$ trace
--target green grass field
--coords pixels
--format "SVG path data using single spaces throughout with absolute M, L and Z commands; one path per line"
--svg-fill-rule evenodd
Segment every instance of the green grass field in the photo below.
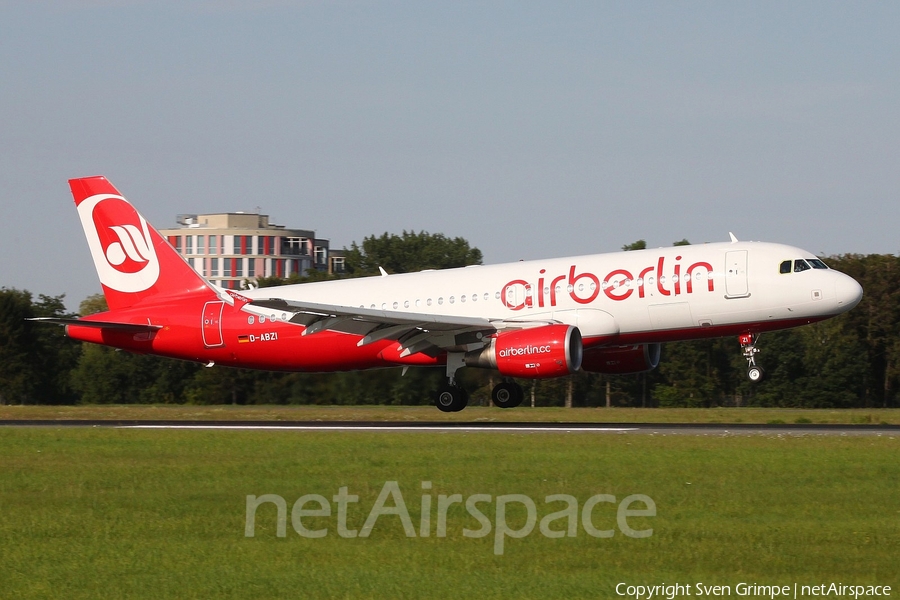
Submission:
M 379 597 L 402 598 L 616 598 L 616 583 L 811 584 L 838 582 L 900 586 L 900 435 L 685 435 L 297 432 L 217 431 L 160 431 L 47 427 L 0 429 L 0 598 L 356 598 Z M 483 538 L 463 537 L 463 528 L 478 529 L 479 523 L 458 503 L 447 511 L 446 537 L 435 537 L 438 495 L 458 494 L 465 498 L 473 494 L 525 494 L 536 502 L 538 521 L 564 506 L 543 501 L 550 494 L 570 494 L 582 505 L 594 494 L 612 494 L 617 502 L 631 494 L 646 494 L 656 503 L 656 517 L 630 517 L 633 529 L 654 529 L 650 538 L 628 538 L 617 529 L 616 504 L 598 504 L 592 516 L 596 528 L 616 530 L 611 538 L 589 537 L 578 518 L 576 536 L 551 539 L 535 531 L 520 539 L 505 538 L 503 555 L 495 554 L 495 531 Z M 420 526 L 422 494 L 432 496 L 430 537 L 406 537 L 399 516 L 380 516 L 368 538 L 343 538 L 336 533 L 336 517 L 305 517 L 304 526 L 329 529 L 322 539 L 301 538 L 291 527 L 290 506 L 303 494 L 319 494 L 330 500 L 344 486 L 361 498 L 348 509 L 348 527 L 360 530 L 385 481 L 397 481 L 417 534 Z M 276 508 L 270 503 L 257 509 L 255 537 L 245 537 L 247 495 L 279 494 L 288 504 L 287 536 L 276 537 Z M 525 510 L 514 504 L 506 517 L 512 529 L 525 525 Z M 495 526 L 495 501 L 479 506 Z M 551 528 L 566 529 L 564 519 Z
M 141 405 L 37 406 L 8 406 L 0 406 L 0 419 L 46 419 L 169 420 L 237 420 L 294 421 L 336 420 L 345 421 L 518 421 L 637 423 L 771 423 L 900 424 L 900 409 L 816 409 L 716 408 L 687 409 L 683 408 L 576 408 L 546 407 L 532 408 L 525 406 L 510 410 L 473 406 L 457 413 L 443 413 L 432 406 L 226 406 Z

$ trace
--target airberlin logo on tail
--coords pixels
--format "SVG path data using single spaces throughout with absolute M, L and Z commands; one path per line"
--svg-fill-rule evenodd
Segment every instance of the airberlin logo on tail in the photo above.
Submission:
M 123 266 L 129 260 L 136 264 L 148 263 L 151 257 L 150 246 L 150 241 L 143 236 L 143 232 L 134 225 L 126 225 L 122 226 L 110 226 L 111 230 L 118 236 L 118 241 L 111 244 L 106 248 L 105 255 L 109 263 L 115 267 Z
M 152 243 L 148 224 L 123 197 L 110 194 L 98 194 L 85 199 L 78 206 L 78 211 L 101 283 L 111 289 L 125 293 L 133 293 L 147 290 L 157 282 L 160 272 L 159 261 Z

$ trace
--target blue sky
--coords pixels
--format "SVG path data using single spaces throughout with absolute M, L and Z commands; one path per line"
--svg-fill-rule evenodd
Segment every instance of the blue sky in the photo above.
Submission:
M 484 252 L 486 263 L 610 251 L 639 239 L 661 247 L 683 238 L 698 243 L 737 237 L 793 244 L 821 254 L 900 252 L 900 205 L 900 3 L 760 2 L 230 2 L 12 2 L 0 0 L 0 178 L 5 219 L 0 220 L 0 285 L 53 295 L 66 293 L 70 308 L 99 288 L 65 180 L 103 173 L 158 227 L 173 225 L 176 214 L 260 209 L 279 224 L 314 229 L 338 248 L 385 231 L 422 230 L 464 237 Z

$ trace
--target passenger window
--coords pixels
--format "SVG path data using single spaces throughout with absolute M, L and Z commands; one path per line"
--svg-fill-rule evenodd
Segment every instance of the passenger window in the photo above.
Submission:
M 791 272 L 792 270 L 792 261 L 788 260 L 787 261 L 783 261 L 780 265 L 780 273 L 782 274 L 786 274 Z
M 800 259 L 796 259 L 794 262 L 794 272 L 800 272 L 808 270 L 811 268 L 808 263 L 804 260 Z

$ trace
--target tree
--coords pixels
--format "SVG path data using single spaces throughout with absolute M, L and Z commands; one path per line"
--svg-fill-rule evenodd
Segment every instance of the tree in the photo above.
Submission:
M 623 245 L 621 250 L 626 251 L 643 250 L 647 248 L 646 240 L 641 239 L 634 242 L 630 244 Z
M 1 288 L 0 293 L 0 403 L 28 403 L 51 404 L 74 402 L 73 392 L 68 384 L 68 371 L 74 364 L 77 354 L 77 344 L 66 338 L 61 327 L 26 320 L 35 317 L 68 317 L 63 304 L 63 296 L 54 297 L 39 295 L 39 302 L 34 302 L 29 291 Z
M 33 329 L 38 350 L 36 365 L 42 375 L 37 383 L 37 401 L 46 404 L 70 404 L 76 402 L 77 396 L 70 382 L 69 374 L 77 363 L 80 352 L 80 344 L 66 336 L 64 327 L 56 325 L 34 323 Z M 39 301 L 32 304 L 36 317 L 70 318 L 74 316 L 65 309 L 64 296 L 49 296 L 38 294 Z
M 300 275 L 293 273 L 286 278 L 275 276 L 261 277 L 257 278 L 256 285 L 261 288 L 285 285 L 307 283 L 335 279 L 339 278 L 337 274 L 333 274 L 313 269 L 309 269 L 305 275 Z M 249 280 L 245 280 L 244 286 L 249 288 Z
M 79 316 L 85 316 L 102 312 L 108 311 L 108 305 L 104 295 L 102 294 L 95 294 L 88 297 L 81 302 L 79 306 Z
M 479 249 L 470 247 L 468 242 L 462 237 L 449 238 L 441 234 L 431 234 L 423 231 L 418 233 L 403 231 L 402 235 L 384 233 L 381 237 L 367 236 L 361 245 L 353 242 L 350 249 L 346 250 L 345 269 L 347 274 L 354 277 L 380 274 L 379 266 L 389 273 L 403 273 L 419 271 L 427 269 L 442 269 L 481 264 L 483 255 Z
M 84 342 L 69 374 L 70 384 L 78 394 L 79 402 L 87 404 L 174 403 L 183 403 L 185 399 L 185 390 L 200 368 L 198 364 L 153 356 L 141 355 Z M 106 299 L 102 294 L 94 294 L 80 303 L 79 314 L 83 316 L 108 310 Z
M 0 404 L 23 403 L 33 399 L 35 383 L 38 375 L 33 368 L 37 350 L 32 331 L 33 327 L 25 320 L 34 316 L 30 292 L 2 288 L 0 292 Z
M 654 394 L 660 406 L 708 407 L 717 405 L 723 394 L 721 354 L 716 340 L 693 340 L 666 344 L 665 359 L 659 366 L 659 371 L 665 381 L 655 386 Z

